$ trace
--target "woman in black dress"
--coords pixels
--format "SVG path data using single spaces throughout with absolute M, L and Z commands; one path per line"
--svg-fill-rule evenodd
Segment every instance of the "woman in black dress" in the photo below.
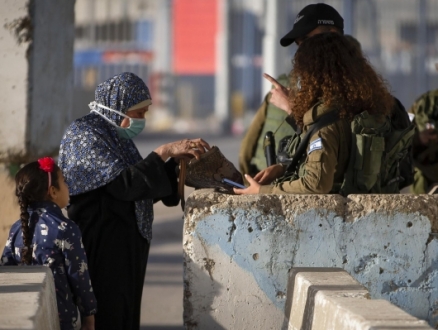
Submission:
M 197 157 L 211 147 L 201 139 L 179 141 L 159 146 L 143 160 L 131 138 L 141 132 L 145 123 L 144 115 L 151 103 L 151 99 L 148 88 L 140 78 L 131 73 L 122 73 L 98 85 L 95 94 L 95 101 L 90 103 L 91 113 L 73 122 L 68 128 L 61 142 L 59 160 L 59 165 L 63 172 L 70 191 L 70 205 L 68 209 L 69 218 L 78 223 L 83 235 L 83 241 L 89 262 L 89 270 L 97 301 L 96 329 L 139 329 L 141 300 L 150 243 L 153 217 L 153 203 L 161 199 L 166 206 L 174 206 L 178 204 L 176 168 L 177 164 L 174 158 L 185 157 Z

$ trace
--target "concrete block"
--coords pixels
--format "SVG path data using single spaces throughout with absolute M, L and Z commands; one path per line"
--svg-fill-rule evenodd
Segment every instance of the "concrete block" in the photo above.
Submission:
M 360 330 L 407 329 L 432 329 L 426 322 L 415 317 L 405 312 L 386 300 L 362 299 L 347 297 L 328 295 L 326 291 L 316 293 L 314 311 L 312 322 L 299 329 L 326 330 Z
M 288 275 L 290 269 L 296 267 L 334 267 L 343 269 L 368 290 L 372 299 L 384 299 L 396 305 L 406 312 L 429 323 L 433 327 L 438 326 L 438 264 L 438 220 L 438 196 L 426 195 L 351 195 L 347 198 L 337 195 L 268 195 L 234 196 L 199 190 L 189 196 L 186 204 L 184 235 L 185 275 L 184 321 L 188 329 L 281 329 L 284 324 Z
M 60 326 L 56 301 L 56 294 L 53 276 L 49 268 L 42 266 L 5 266 L 0 268 L 0 329 L 8 329 L 59 330 Z
M 342 269 L 338 268 L 295 268 L 291 269 L 290 275 L 288 283 L 285 315 L 289 322 L 291 329 L 312 329 L 311 325 L 314 317 L 315 297 L 318 293 L 322 292 L 326 295 L 331 296 L 338 296 L 360 299 L 365 299 L 369 298 L 368 290 L 354 279 L 346 272 Z
M 295 330 L 328 330 L 349 329 L 354 330 L 385 329 L 431 329 L 427 323 L 412 316 L 385 300 L 370 300 L 367 289 L 361 285 L 342 269 L 336 268 L 293 268 L 290 273 L 285 314 L 289 321 L 288 329 Z

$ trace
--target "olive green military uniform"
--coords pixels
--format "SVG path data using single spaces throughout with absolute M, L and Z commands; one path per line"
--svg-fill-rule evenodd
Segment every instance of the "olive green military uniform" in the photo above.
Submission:
M 344 174 L 348 166 L 352 138 L 350 123 L 347 119 L 340 119 L 334 123 L 322 128 L 311 137 L 305 158 L 299 165 L 299 172 L 292 176 L 287 174 L 273 185 L 265 185 L 261 187 L 260 193 L 272 194 L 277 193 L 304 194 L 323 194 L 331 192 L 336 192 L 340 187 L 344 179 Z M 321 116 L 336 109 L 331 109 L 325 108 L 323 104 L 319 103 L 304 114 L 303 121 L 304 126 L 302 136 L 305 134 L 309 127 Z
M 415 174 L 414 183 L 411 188 L 411 192 L 416 194 L 427 193 L 434 183 L 438 183 L 438 142 L 432 142 L 428 145 L 421 145 L 419 137 L 419 133 L 426 129 L 426 124 L 434 124 L 437 129 L 438 127 L 438 90 L 432 90 L 420 96 L 409 110 L 409 112 L 415 115 L 414 120 L 416 127 L 416 132 L 414 138 L 413 145 L 414 163 L 416 172 Z
M 242 141 L 239 156 L 239 163 L 240 171 L 244 174 L 248 174 L 253 176 L 261 170 L 266 168 L 266 159 L 264 153 L 264 139 L 267 132 L 270 131 L 275 132 L 276 145 L 278 146 L 278 142 L 287 135 L 293 135 L 296 131 L 284 120 L 287 116 L 286 112 L 273 105 L 269 101 L 272 93 L 268 93 L 252 121 Z M 289 80 L 287 75 L 283 74 L 278 78 L 278 82 L 286 87 L 289 86 Z

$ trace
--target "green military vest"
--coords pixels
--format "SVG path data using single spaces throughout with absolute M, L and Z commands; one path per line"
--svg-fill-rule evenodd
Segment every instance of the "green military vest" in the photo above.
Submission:
M 399 182 L 402 178 L 400 174 L 400 163 L 405 157 L 411 145 L 414 132 L 412 124 L 400 130 L 392 126 L 390 117 L 379 114 L 370 115 L 366 110 L 354 116 L 351 123 L 352 141 L 348 164 L 343 181 L 333 185 L 331 193 L 339 193 L 345 196 L 349 194 L 380 193 L 399 193 Z M 292 181 L 305 176 L 305 161 L 308 153 L 298 154 L 297 172 L 293 173 L 286 173 L 283 177 L 278 179 L 274 184 L 286 181 Z M 290 158 L 294 157 L 304 135 L 295 134 L 288 142 L 285 151 Z
M 266 119 L 263 128 L 259 137 L 257 143 L 255 154 L 250 163 L 254 165 L 260 170 L 265 169 L 266 167 L 266 160 L 264 152 L 264 141 L 266 133 L 269 131 L 275 132 L 276 149 L 280 140 L 286 136 L 291 135 L 295 133 L 292 127 L 284 121 L 287 116 L 286 112 L 271 104 L 269 104 L 267 110 Z M 289 78 L 285 73 L 277 79 L 279 83 L 286 87 L 290 86 L 289 85 Z
M 275 180 L 273 184 L 278 184 L 284 182 L 297 180 L 305 175 L 305 170 L 304 166 L 307 155 L 307 153 L 305 153 L 298 162 L 297 166 L 298 170 L 297 172 L 287 172 L 281 177 Z M 283 150 L 287 154 L 290 160 L 294 156 L 298 147 L 301 142 L 302 138 L 306 133 L 299 134 L 295 132 L 288 140 L 286 145 Z M 287 167 L 287 163 L 283 165 Z

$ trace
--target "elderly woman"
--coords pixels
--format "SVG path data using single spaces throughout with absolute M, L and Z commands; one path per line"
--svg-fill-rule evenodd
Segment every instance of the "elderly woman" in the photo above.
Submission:
M 148 88 L 140 78 L 131 73 L 122 73 L 111 78 L 97 86 L 94 102 L 90 103 L 91 113 L 73 122 L 68 128 L 61 142 L 59 164 L 70 190 L 69 218 L 78 223 L 83 235 L 83 241 L 89 262 L 89 270 L 98 306 L 96 317 L 96 329 L 139 329 L 141 300 L 150 243 L 152 237 L 153 203 L 161 199 L 166 206 L 174 206 L 178 204 L 176 168 L 178 158 L 187 157 L 198 157 L 211 147 L 202 139 L 178 141 L 160 146 L 143 159 L 131 139 L 142 131 L 145 125 L 144 116 L 151 104 L 151 99 Z

